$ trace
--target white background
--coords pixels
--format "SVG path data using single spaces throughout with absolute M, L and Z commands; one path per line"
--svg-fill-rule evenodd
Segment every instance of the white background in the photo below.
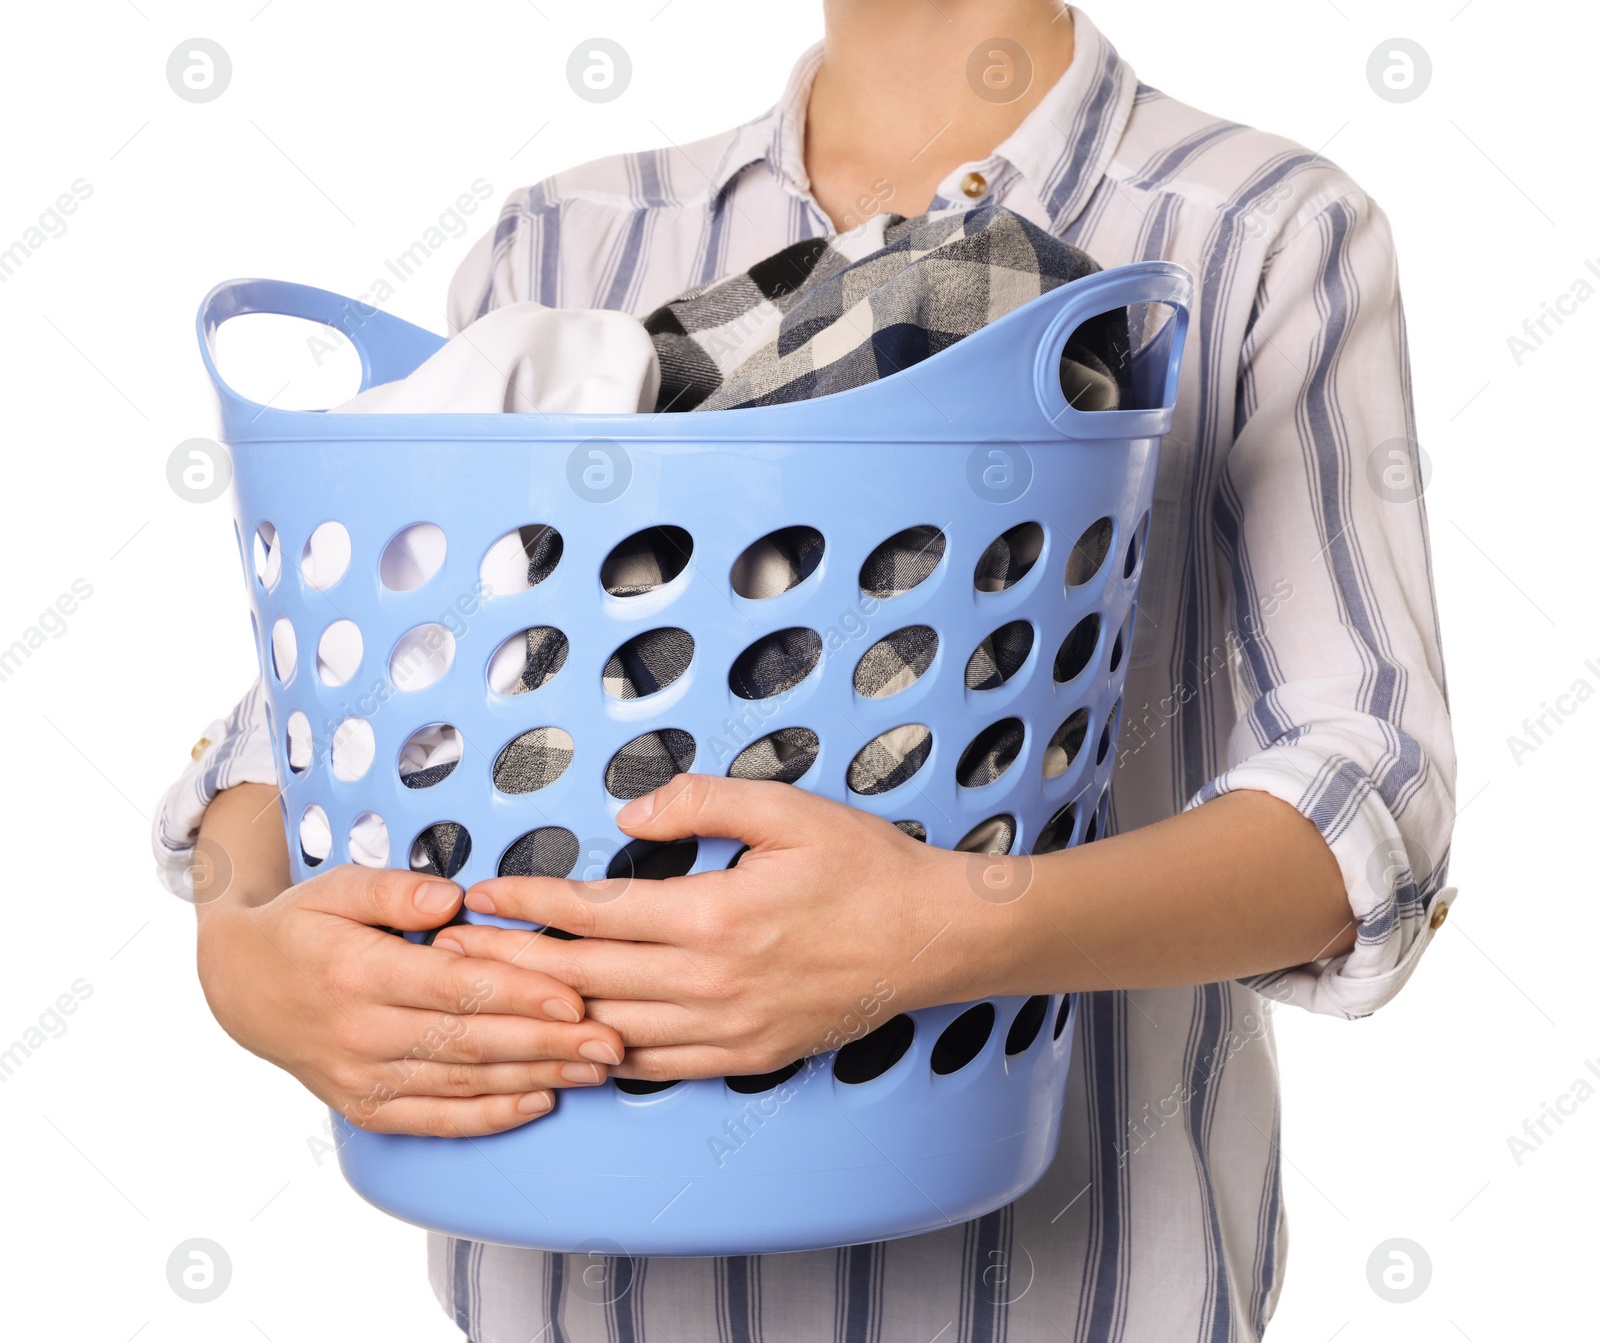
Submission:
M 424 1281 L 423 1235 L 363 1205 L 307 1143 L 322 1134 L 322 1108 L 292 1081 L 232 1045 L 208 1016 L 193 973 L 192 910 L 157 887 L 147 849 L 148 814 L 202 727 L 242 692 L 254 671 L 226 501 L 196 506 L 168 489 L 164 463 L 177 442 L 215 429 L 191 330 L 197 300 L 221 278 L 259 273 L 359 293 L 479 176 L 494 187 L 490 206 L 404 285 L 389 307 L 439 329 L 449 274 L 508 190 L 600 153 L 694 140 L 770 106 L 796 53 L 821 33 L 819 5 L 693 0 L 613 4 L 481 0 L 452 5 L 338 0 L 80 0 L 7 8 L 0 74 L 6 141 L 0 200 L 1 249 L 78 177 L 94 188 L 63 236 L 49 240 L 0 287 L 0 374 L 6 445 L 0 554 L 0 647 L 80 578 L 94 589 L 65 628 L 1 685 L 11 932 L 0 978 L 0 1048 L 80 980 L 93 989 L 60 1034 L 0 1084 L 7 1283 L 0 1333 L 88 1340 L 456 1340 Z M 1390 214 L 1401 255 L 1450 689 L 1460 753 L 1454 913 L 1403 996 L 1371 1020 L 1352 1024 L 1279 1012 L 1292 1251 L 1273 1340 L 1499 1340 L 1594 1336 L 1594 1196 L 1600 1176 L 1600 1095 L 1584 1104 L 1518 1165 L 1506 1141 L 1600 1057 L 1590 951 L 1600 927 L 1585 850 L 1594 835 L 1600 702 L 1590 701 L 1518 764 L 1506 738 L 1580 677 L 1600 689 L 1594 552 L 1597 467 L 1592 394 L 1600 302 L 1585 304 L 1518 366 L 1506 338 L 1600 259 L 1591 139 L 1597 27 L 1592 10 L 1483 0 L 1102 0 L 1090 13 L 1146 81 L 1205 109 L 1325 148 Z M 567 52 L 594 34 L 621 40 L 634 58 L 633 87 L 605 107 L 579 102 L 564 82 Z M 197 34 L 222 42 L 234 61 L 231 87 L 205 106 L 180 101 L 164 80 L 168 52 Z M 1420 41 L 1433 58 L 1433 85 L 1406 106 L 1380 101 L 1365 82 L 1369 52 L 1396 35 Z M 226 1247 L 234 1279 L 213 1304 L 180 1301 L 165 1279 L 168 1252 L 195 1235 Z M 1368 1254 L 1395 1235 L 1424 1246 L 1434 1278 L 1413 1304 L 1385 1303 L 1367 1285 Z M 315 402 L 303 348 L 245 388 Z

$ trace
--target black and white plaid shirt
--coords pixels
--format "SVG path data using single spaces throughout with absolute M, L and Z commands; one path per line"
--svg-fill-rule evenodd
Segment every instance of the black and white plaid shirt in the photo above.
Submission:
M 1288 141 L 1203 114 L 1145 85 L 1079 11 L 1073 65 L 1018 130 L 987 158 L 954 169 L 934 206 L 1002 203 L 1110 267 L 1153 257 L 1180 261 L 1200 279 L 1174 427 L 1164 449 L 1120 745 L 1113 828 L 1129 831 L 1233 789 L 1261 789 L 1292 803 L 1318 826 L 1340 863 L 1361 933 L 1353 954 L 1245 982 L 1084 997 L 1060 1155 L 1041 1183 L 1013 1205 L 970 1223 L 895 1242 L 773 1257 L 636 1261 L 629 1289 L 601 1306 L 583 1285 L 584 1260 L 432 1236 L 431 1273 L 442 1304 L 477 1343 L 631 1343 L 1066 1340 L 1082 1343 L 1257 1339 L 1278 1298 L 1286 1239 L 1279 1153 L 1279 1083 L 1268 1007 L 1282 1003 L 1349 1018 L 1374 1012 L 1410 977 L 1445 903 L 1455 769 L 1421 498 L 1408 484 L 1414 426 L 1395 259 L 1385 216 L 1331 163 Z M 810 51 L 771 113 L 707 141 L 588 163 L 516 193 L 455 278 L 451 328 L 509 301 L 620 309 L 642 316 L 689 286 L 745 269 L 789 244 L 832 231 L 808 190 L 801 147 L 804 104 L 821 49 Z M 198 814 L 221 787 L 275 778 L 259 695 L 251 694 L 163 802 L 155 837 L 165 879 L 179 887 Z M 913 215 L 929 202 L 887 199 L 882 207 Z

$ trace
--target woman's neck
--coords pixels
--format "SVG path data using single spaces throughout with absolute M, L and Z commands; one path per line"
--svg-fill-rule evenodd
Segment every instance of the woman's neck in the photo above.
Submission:
M 825 0 L 825 52 L 809 96 L 804 157 L 814 196 L 841 232 L 884 209 L 911 216 L 925 210 L 939 182 L 959 163 L 984 158 L 1016 128 L 1069 66 L 1074 49 L 1071 13 L 1055 0 L 940 0 L 937 7 L 928 0 Z

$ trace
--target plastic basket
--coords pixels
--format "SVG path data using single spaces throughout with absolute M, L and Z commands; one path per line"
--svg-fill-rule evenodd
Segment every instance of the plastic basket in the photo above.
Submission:
M 413 837 L 449 820 L 471 835 L 461 884 L 493 876 L 506 849 L 537 828 L 562 827 L 580 843 L 573 876 L 601 875 L 624 844 L 605 779 L 613 754 L 640 734 L 670 726 L 694 738 L 693 770 L 724 773 L 737 750 L 781 727 L 807 728 L 818 737 L 815 761 L 795 785 L 925 830 L 929 842 L 953 849 L 982 822 L 1009 816 L 1017 854 L 1081 843 L 1102 833 L 1161 434 L 1169 428 L 1192 282 L 1171 263 L 1143 263 L 1092 275 L 1042 296 L 920 364 L 859 389 L 796 404 L 716 413 L 647 415 L 332 415 L 259 406 L 229 389 L 212 358 L 216 327 L 243 313 L 281 313 L 337 327 L 360 352 L 364 387 L 406 376 L 443 338 L 324 290 L 258 279 L 224 283 L 204 299 L 197 325 L 233 462 L 236 515 L 297 881 L 312 875 L 296 837 L 305 808 L 322 807 L 335 839 L 328 863 L 346 861 L 348 829 L 364 812 L 381 815 L 391 838 L 391 866 L 406 866 Z M 559 1093 L 553 1114 L 494 1138 L 446 1139 L 366 1134 L 334 1114 L 343 1172 L 364 1198 L 413 1223 L 472 1238 L 548 1249 L 691 1255 L 799 1250 L 911 1235 L 972 1218 L 1017 1198 L 1046 1171 L 1057 1146 L 1076 1004 L 1061 996 L 936 1007 L 891 1020 L 892 996 L 867 1035 L 779 1080 L 701 1079 L 638 1095 L 613 1082 Z M 1062 346 L 1085 318 L 1134 304 L 1167 304 L 1171 318 L 1134 358 L 1134 408 L 1084 414 L 1065 404 L 1057 369 Z M 670 687 L 642 699 L 608 695 L 600 671 L 630 636 L 666 625 L 693 635 L 693 662 Z M 761 635 L 797 627 L 823 636 L 815 668 L 786 693 L 754 703 L 732 692 L 729 667 Z M 629 536 L 660 524 L 682 528 L 693 541 L 687 565 L 666 585 L 634 598 L 609 595 L 599 579 L 608 554 Z M 813 527 L 823 539 L 822 560 L 798 586 L 768 599 L 739 596 L 729 575 L 757 539 L 788 527 Z M 535 523 L 558 529 L 564 549 L 552 574 L 524 591 L 483 594 L 479 567 L 494 542 Z M 937 654 L 913 685 L 880 699 L 857 693 L 852 668 L 881 637 L 916 624 L 937 632 Z M 859 586 L 864 561 L 888 537 L 917 526 L 938 528 L 944 547 L 926 580 L 895 597 L 871 598 Z M 514 797 L 494 788 L 491 766 L 506 744 L 541 726 L 571 735 L 571 764 L 547 788 Z M 504 642 L 538 626 L 563 631 L 569 654 L 554 679 L 527 694 L 493 694 L 486 668 Z M 931 747 L 912 779 L 875 796 L 848 790 L 849 765 L 870 739 L 906 724 L 931 729 Z M 380 555 L 401 530 L 426 522 L 443 530 L 444 562 L 420 587 L 396 592 L 380 581 Z M 453 724 L 466 742 L 460 763 L 431 788 L 407 787 L 395 764 L 409 736 L 427 724 Z M 963 667 L 985 637 L 1016 620 L 1033 626 L 1032 651 L 1003 685 L 969 690 Z M 993 783 L 961 787 L 956 764 L 978 734 L 1013 717 L 1024 725 L 1020 751 Z M 314 528 L 335 521 L 349 532 L 350 564 L 332 587 L 312 588 L 297 562 Z M 332 622 L 356 624 L 364 647 L 357 672 L 337 688 L 320 681 L 313 651 Z M 377 755 L 365 777 L 346 782 L 329 766 L 329 734 L 352 716 L 371 727 Z M 391 654 L 425 626 L 449 632 L 431 684 L 391 675 Z M 1035 556 L 1018 583 L 980 591 L 974 573 L 989 545 L 1007 533 Z M 291 770 L 286 725 L 297 712 L 310 723 L 311 764 Z M 279 679 L 270 641 L 286 621 L 299 649 L 292 675 Z M 727 865 L 737 845 L 714 837 L 699 841 L 693 871 Z M 252 556 L 258 532 L 276 545 L 277 565 Z

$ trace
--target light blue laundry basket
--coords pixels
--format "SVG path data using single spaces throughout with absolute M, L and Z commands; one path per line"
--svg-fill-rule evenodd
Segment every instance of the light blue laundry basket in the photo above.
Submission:
M 715 413 L 648 415 L 332 415 L 262 407 L 235 394 L 218 375 L 211 345 L 218 325 L 244 313 L 281 313 L 337 327 L 361 353 L 363 388 L 408 375 L 443 338 L 323 290 L 259 279 L 225 283 L 204 299 L 197 326 L 233 461 L 238 531 L 276 748 L 294 878 L 312 875 L 297 838 L 306 807 L 321 807 L 334 837 L 329 864 L 347 860 L 350 826 L 366 812 L 383 818 L 395 866 L 406 866 L 413 838 L 448 820 L 471 835 L 461 884 L 493 876 L 508 846 L 541 827 L 562 827 L 579 841 L 574 876 L 600 876 L 624 842 L 604 779 L 614 753 L 642 733 L 673 727 L 694 737 L 694 771 L 726 772 L 733 752 L 785 726 L 817 734 L 817 758 L 797 785 L 894 821 L 919 821 L 931 843 L 952 849 L 986 820 L 1009 817 L 1018 855 L 1091 840 L 1102 832 L 1161 436 L 1170 426 L 1192 283 L 1182 268 L 1157 261 L 1101 272 L 1045 294 L 918 365 L 859 389 L 796 404 Z M 1017 1198 L 1043 1175 L 1057 1148 L 1076 1000 L 1058 996 L 945 1006 L 892 1018 L 892 997 L 861 1038 L 783 1078 L 695 1080 L 640 1094 L 614 1083 L 561 1092 L 552 1115 L 494 1138 L 445 1139 L 365 1134 L 334 1114 L 344 1174 L 365 1198 L 407 1221 L 470 1238 L 556 1250 L 695 1255 L 800 1250 L 918 1234 L 977 1216 Z M 1125 305 L 1163 305 L 1170 318 L 1138 350 L 1131 407 L 1090 415 L 1065 404 L 1057 365 L 1066 340 L 1084 320 Z M 694 661 L 676 683 L 643 699 L 616 699 L 602 688 L 602 667 L 631 636 L 667 625 L 691 632 Z M 822 635 L 823 655 L 799 686 L 766 702 L 738 698 L 728 669 L 760 635 L 800 627 Z M 789 527 L 814 527 L 825 545 L 820 563 L 798 586 L 765 600 L 739 596 L 729 580 L 737 559 L 757 539 Z M 662 588 L 628 599 L 602 589 L 601 565 L 623 539 L 659 524 L 682 528 L 693 542 L 688 565 Z M 558 529 L 564 548 L 551 576 L 524 591 L 482 595 L 479 563 L 506 534 L 537 523 Z M 937 655 L 916 683 L 882 699 L 858 695 L 851 671 L 879 638 L 916 624 L 937 632 Z M 930 576 L 906 593 L 872 599 L 858 585 L 864 560 L 885 539 L 912 527 L 938 528 L 944 549 Z M 931 728 L 931 750 L 912 779 L 877 796 L 849 792 L 846 770 L 869 739 L 906 724 Z M 570 644 L 562 670 L 530 694 L 493 694 L 485 670 L 502 643 L 540 626 L 562 630 Z M 507 743 L 540 726 L 571 735 L 571 763 L 553 784 L 521 797 L 496 791 L 491 766 Z M 442 530 L 443 564 L 418 588 L 396 592 L 380 581 L 380 557 L 396 534 L 420 523 Z M 431 724 L 453 724 L 466 744 L 459 764 L 431 788 L 402 784 L 397 763 L 408 737 Z M 994 689 L 968 690 L 963 668 L 983 639 L 1015 620 L 1033 625 L 1032 649 L 1018 672 Z M 978 734 L 1011 717 L 1025 725 L 1020 752 L 998 779 L 974 789 L 957 783 L 956 762 Z M 312 588 L 297 561 L 314 529 L 335 521 L 348 530 L 350 564 L 333 586 Z M 363 651 L 356 674 L 337 688 L 321 682 L 313 653 L 325 628 L 345 619 L 359 628 Z M 336 779 L 327 749 L 333 727 L 354 716 L 370 726 L 377 757 L 363 778 Z M 1005 534 L 1031 563 L 1019 583 L 995 592 L 974 583 L 981 555 Z M 299 654 L 286 680 L 276 676 L 271 631 L 292 628 Z M 287 725 L 297 713 L 310 725 L 313 753 L 290 764 Z M 727 866 L 735 843 L 702 839 L 693 870 Z M 443 675 L 390 675 L 397 646 Z

